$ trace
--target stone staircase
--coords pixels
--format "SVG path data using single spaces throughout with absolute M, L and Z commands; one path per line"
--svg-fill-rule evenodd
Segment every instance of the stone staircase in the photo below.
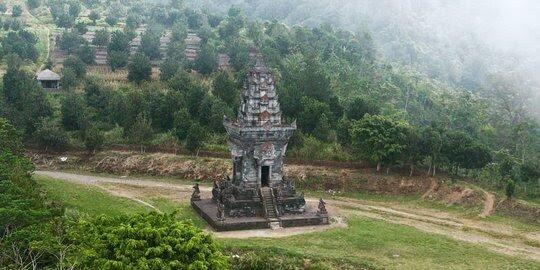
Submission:
M 261 199 L 263 203 L 264 209 L 265 207 L 266 218 L 270 221 L 278 221 L 278 214 L 276 206 L 274 202 L 273 193 L 272 194 L 272 189 L 268 187 L 265 187 L 261 188 Z

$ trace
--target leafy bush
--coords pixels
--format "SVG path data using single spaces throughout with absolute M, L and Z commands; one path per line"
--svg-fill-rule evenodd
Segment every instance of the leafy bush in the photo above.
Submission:
M 197 228 L 190 223 L 177 221 L 173 214 L 165 214 L 151 213 L 142 215 L 109 217 L 103 216 L 88 220 L 79 220 L 69 225 L 68 234 L 76 247 L 75 257 L 76 263 L 81 269 L 228 269 L 228 258 L 222 254 L 216 241 L 208 234 Z
M 172 132 L 170 131 L 168 132 L 162 133 L 156 134 L 156 135 L 151 144 L 154 146 L 162 147 L 171 149 L 178 149 L 180 144 L 178 137 Z
M 115 126 L 115 127 L 108 131 L 104 132 L 104 144 L 108 145 L 115 144 L 125 143 L 126 141 L 124 138 L 123 133 L 124 135 L 124 130 L 123 128 L 119 126 Z
M 68 146 L 68 135 L 57 122 L 51 119 L 47 118 L 41 122 L 41 124 L 34 135 L 37 142 L 39 146 L 46 150 L 50 148 L 58 150 L 65 150 Z
M 326 143 L 315 138 L 310 136 L 300 138 L 301 142 L 301 146 L 297 146 L 291 149 L 290 157 L 297 158 L 308 160 L 326 160 L 345 161 L 352 160 L 351 154 L 347 152 L 340 144 L 336 143 Z

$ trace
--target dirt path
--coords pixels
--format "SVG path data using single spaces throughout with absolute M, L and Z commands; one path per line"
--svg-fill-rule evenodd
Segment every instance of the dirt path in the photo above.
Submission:
M 540 234 L 536 232 L 525 232 L 509 225 L 491 222 L 485 220 L 463 217 L 455 214 L 433 209 L 402 205 L 398 203 L 385 203 L 337 197 L 328 201 L 329 212 L 333 213 L 334 221 L 332 225 L 324 227 L 291 228 L 276 230 L 257 230 L 234 232 L 216 233 L 218 237 L 246 238 L 251 237 L 280 237 L 335 228 L 346 227 L 345 218 L 354 216 L 365 217 L 410 226 L 425 232 L 442 235 L 460 241 L 481 245 L 493 251 L 504 254 L 523 257 L 534 260 L 540 261 Z M 97 185 L 120 194 L 124 197 L 129 196 L 140 199 L 149 194 L 168 194 L 173 199 L 187 202 L 192 189 L 192 185 L 167 183 L 149 180 L 91 176 L 60 172 L 38 171 L 37 174 L 82 184 Z M 211 187 L 200 187 L 204 195 L 209 196 Z M 305 198 L 308 204 L 316 204 L 316 198 Z M 492 208 L 486 207 L 491 213 Z
M 484 206 L 483 210 L 479 215 L 479 217 L 483 218 L 487 217 L 492 214 L 494 208 L 495 200 L 495 196 L 492 194 L 484 190 L 482 190 L 484 194 Z
M 129 192 L 117 191 L 113 190 L 101 185 L 95 185 L 105 191 L 114 196 L 121 197 L 131 200 L 144 205 L 159 213 L 163 213 L 160 210 L 151 204 L 138 198 L 134 196 L 130 193 Z

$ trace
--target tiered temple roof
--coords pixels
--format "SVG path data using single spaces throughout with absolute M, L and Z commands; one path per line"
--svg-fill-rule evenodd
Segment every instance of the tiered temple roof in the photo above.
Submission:
M 248 78 L 245 83 L 245 86 L 241 96 L 241 103 L 238 115 L 238 123 L 246 126 L 262 126 L 270 124 L 273 125 L 281 125 L 281 113 L 275 88 L 275 77 L 266 66 L 261 56 L 259 56 L 254 67 L 249 71 Z

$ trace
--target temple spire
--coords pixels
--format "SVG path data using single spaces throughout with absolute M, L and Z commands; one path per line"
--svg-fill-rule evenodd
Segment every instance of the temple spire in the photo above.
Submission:
M 254 65 L 253 69 L 259 71 L 263 71 L 268 72 L 268 69 L 265 62 L 262 54 L 261 53 L 257 53 L 255 57 L 256 59 L 255 65 Z
M 258 53 L 255 56 L 256 62 L 247 75 L 245 85 L 242 94 L 241 104 L 238 113 L 238 122 L 247 126 L 258 126 L 281 125 L 281 113 L 279 104 L 275 90 L 275 78 L 271 71 L 266 66 L 262 54 Z

